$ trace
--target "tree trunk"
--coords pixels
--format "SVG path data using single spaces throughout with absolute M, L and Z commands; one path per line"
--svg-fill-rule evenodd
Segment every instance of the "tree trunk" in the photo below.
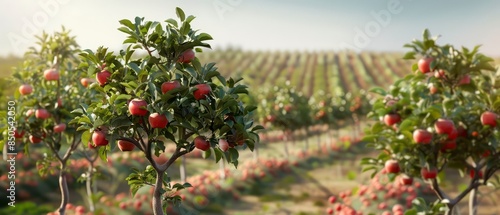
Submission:
M 321 152 L 322 148 L 321 147 L 321 133 L 317 135 L 317 139 L 318 151 Z
M 219 163 L 219 171 L 221 184 L 222 184 L 226 177 L 225 170 L 225 165 L 224 160 L 220 160 Z
M 92 213 L 95 210 L 93 198 L 92 184 L 93 174 L 93 162 L 90 161 L 90 163 L 87 174 L 86 187 L 87 194 L 89 205 L 89 209 Z
M 165 172 L 160 172 L 157 170 L 156 169 L 157 174 L 154 191 L 153 198 L 152 202 L 153 210 L 154 215 L 164 215 L 164 213 L 162 207 L 161 191 L 163 184 L 163 179 Z
M 284 147 L 285 157 L 288 161 L 289 156 L 288 145 L 288 137 L 287 132 L 284 132 L 284 138 L 283 136 L 284 143 Z
M 59 207 L 58 211 L 60 215 L 64 215 L 65 213 L 66 206 L 69 201 L 69 191 L 68 189 L 66 176 L 64 172 L 65 170 L 65 166 L 64 164 L 60 164 L 61 168 L 59 176 L 59 185 L 61 193 L 61 204 Z
M 478 201 L 477 196 L 478 188 L 473 188 L 469 194 L 469 214 L 472 215 L 476 215 L 477 213 L 477 209 Z
M 308 133 L 306 129 L 305 132 L 305 146 L 304 151 L 307 152 L 309 148 L 309 141 L 307 133 Z
M 255 142 L 254 147 L 253 156 L 254 160 L 258 160 L 259 154 L 259 144 L 261 143 Z
M 182 156 L 181 158 L 180 173 L 180 177 L 182 182 L 185 183 L 186 181 L 186 156 Z

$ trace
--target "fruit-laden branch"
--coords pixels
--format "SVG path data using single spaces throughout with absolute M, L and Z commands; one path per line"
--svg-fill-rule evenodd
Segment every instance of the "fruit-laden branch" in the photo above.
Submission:
M 142 143 L 140 143 L 134 139 L 126 137 L 120 137 L 116 139 L 119 140 L 123 140 L 127 141 L 131 143 L 139 149 L 144 152 L 145 150 L 143 146 L 140 144 Z

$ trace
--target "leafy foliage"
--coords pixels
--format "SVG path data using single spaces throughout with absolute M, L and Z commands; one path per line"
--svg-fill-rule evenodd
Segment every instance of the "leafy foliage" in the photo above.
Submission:
M 133 193 L 142 185 L 153 184 L 152 178 L 161 179 L 166 169 L 179 157 L 192 151 L 195 147 L 194 139 L 198 136 L 207 137 L 211 147 L 205 153 L 205 158 L 214 154 L 217 162 L 222 159 L 237 166 L 239 157 L 237 148 L 247 148 L 251 150 L 258 139 L 256 132 L 261 126 L 254 126 L 252 115 L 256 108 L 243 103 L 240 96 L 248 94 L 247 86 L 238 83 L 242 80 L 227 79 L 219 74 L 214 63 L 202 64 L 196 57 L 190 62 L 180 61 L 184 53 L 193 49 L 201 53 L 200 47 L 210 47 L 205 41 L 212 39 L 210 35 L 191 29 L 190 24 L 194 17 L 185 15 L 181 9 L 177 7 L 178 20 L 169 19 L 162 23 L 154 21 L 147 21 L 138 17 L 133 20 L 121 20 L 122 27 L 118 29 L 128 35 L 124 42 L 128 47 L 116 54 L 102 47 L 95 51 L 87 50 L 81 54 L 82 62 L 79 67 L 80 71 L 92 76 L 108 70 L 111 74 L 105 83 L 94 83 L 89 86 L 90 90 L 97 92 L 97 102 L 82 104 L 81 108 L 72 112 L 78 115 L 72 122 L 79 125 L 78 129 L 90 134 L 97 131 L 104 132 L 110 144 L 100 147 L 101 158 L 106 159 L 109 152 L 115 148 L 117 140 L 125 140 L 134 144 L 145 156 L 151 164 L 145 171 L 132 174 L 128 179 Z M 143 116 L 131 113 L 129 105 L 132 99 L 145 100 L 147 113 Z M 154 113 L 166 116 L 169 124 L 164 128 L 154 128 L 147 117 Z M 165 163 L 156 162 L 154 158 L 164 151 L 167 144 L 175 144 L 176 150 Z M 162 84 L 175 81 L 180 85 L 167 92 L 162 89 Z M 201 98 L 196 95 L 201 85 L 208 86 L 210 91 Z M 218 146 L 220 138 L 226 140 L 230 148 L 225 150 Z M 172 185 L 165 183 L 166 189 L 180 189 L 179 185 Z M 134 53 L 147 53 L 136 57 Z
M 484 176 L 477 174 L 471 178 L 471 184 L 463 193 L 448 201 L 447 206 L 451 208 L 472 189 L 478 186 L 488 184 L 497 186 L 499 182 L 495 174 L 499 167 L 498 141 L 500 137 L 498 125 L 494 127 L 482 124 L 481 115 L 487 111 L 500 113 L 500 93 L 497 86 L 500 82 L 498 74 L 494 74 L 495 68 L 491 65 L 492 59 L 483 55 L 478 52 L 478 45 L 471 50 L 464 48 L 459 50 L 450 45 L 439 46 L 426 29 L 422 41 L 416 40 L 404 46 L 413 50 L 405 55 L 405 59 L 414 59 L 415 55 L 433 59 L 429 65 L 430 73 L 425 72 L 420 62 L 413 65 L 414 73 L 408 75 L 404 78 L 395 82 L 388 91 L 378 88 L 371 91 L 382 96 L 374 103 L 373 110 L 368 116 L 378 121 L 366 132 L 365 141 L 371 142 L 371 146 L 377 149 L 385 151 L 376 158 L 363 159 L 365 170 L 376 170 L 388 160 L 393 159 L 397 160 L 402 172 L 413 177 L 420 177 L 422 169 L 436 167 L 439 173 L 439 178 L 445 177 L 444 169 L 455 169 L 463 175 L 469 171 L 484 172 Z M 432 133 L 432 138 L 429 144 L 416 143 L 415 134 L 416 129 L 422 129 Z M 438 127 L 436 123 L 439 119 L 451 120 L 454 124 L 453 131 L 447 134 L 437 131 Z M 398 114 L 401 118 L 401 122 L 390 126 L 382 120 L 388 114 Z M 439 179 L 432 179 L 430 181 L 440 200 L 449 198 L 440 189 L 438 185 Z M 437 87 L 437 92 L 431 92 L 431 87 Z

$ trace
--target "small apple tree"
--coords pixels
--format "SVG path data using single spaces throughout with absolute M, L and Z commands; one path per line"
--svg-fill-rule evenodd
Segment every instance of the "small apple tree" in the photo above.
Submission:
M 62 199 L 58 210 L 59 214 L 64 214 L 66 205 L 69 201 L 69 192 L 67 184 L 68 160 L 81 142 L 82 131 L 77 130 L 77 126 L 69 123 L 76 115 L 70 112 L 79 107 L 81 102 L 87 102 L 93 97 L 92 92 L 87 91 L 79 82 L 81 75 L 77 67 L 79 63 L 78 54 L 78 46 L 73 37 L 64 29 L 51 35 L 43 33 L 38 39 L 38 47 L 32 47 L 25 55 L 25 60 L 21 66 L 17 68 L 13 76 L 15 80 L 19 85 L 19 91 L 14 94 L 18 105 L 16 117 L 18 122 L 16 136 L 24 140 L 24 150 L 28 154 L 31 149 L 46 154 L 43 159 L 37 161 L 38 173 L 43 176 L 55 170 L 51 165 L 54 161 L 58 163 L 59 179 L 59 184 Z
M 288 82 L 283 86 L 277 86 L 266 89 L 260 95 L 260 104 L 261 106 L 259 114 L 262 122 L 268 123 L 273 127 L 281 130 L 284 134 L 284 149 L 285 157 L 289 158 L 289 153 L 288 142 L 291 135 L 295 131 L 306 127 L 312 125 L 312 120 L 310 107 L 308 103 L 308 99 L 301 93 L 296 91 Z
M 220 75 L 214 63 L 202 65 L 195 56 L 195 50 L 201 53 L 200 47 L 211 48 L 205 41 L 213 39 L 210 35 L 191 28 L 191 21 L 196 17 L 187 15 L 178 7 L 176 13 L 179 20 L 167 19 L 164 24 L 154 21 L 147 21 L 138 17 L 133 20 L 121 20 L 122 27 L 118 29 L 128 35 L 124 42 L 128 47 L 116 54 L 101 47 L 95 52 L 88 50 L 81 54 L 83 63 L 79 67 L 90 75 L 96 75 L 97 83 L 93 83 L 89 87 L 99 92 L 99 101 L 83 105 L 73 113 L 79 114 L 73 122 L 80 125 L 79 130 L 83 130 L 87 135 L 92 134 L 92 141 L 97 146 L 101 159 L 107 159 L 107 153 L 117 146 L 126 151 L 136 148 L 142 152 L 150 164 L 142 171 L 137 170 L 127 178 L 133 194 L 140 188 L 148 184 L 154 187 L 152 207 L 155 215 L 164 214 L 166 206 L 163 201 L 173 202 L 175 206 L 181 199 L 175 192 L 191 185 L 186 183 L 172 185 L 166 176 L 166 170 L 180 157 L 190 152 L 195 148 L 205 151 L 205 158 L 214 153 L 217 163 L 222 159 L 238 166 L 238 148 L 252 148 L 259 136 L 254 132 L 262 127 L 253 125 L 251 113 L 256 107 L 244 105 L 239 95 L 248 94 L 247 87 L 237 83 L 241 80 L 226 79 Z M 176 149 L 166 162 L 157 162 L 154 158 L 164 151 L 167 144 L 174 144 Z
M 377 120 L 368 131 L 364 140 L 377 149 L 384 150 L 377 158 L 367 158 L 362 161 L 366 170 L 379 170 L 383 165 L 391 178 L 400 173 L 413 177 L 419 177 L 428 182 L 439 200 L 428 208 L 421 202 L 412 210 L 414 215 L 418 211 L 423 212 L 452 214 L 454 208 L 468 193 L 470 198 L 470 214 L 476 214 L 477 199 L 477 188 L 486 184 L 497 188 L 500 184 L 499 178 L 496 174 L 500 167 L 500 155 L 498 143 L 500 138 L 498 113 L 500 113 L 500 78 L 491 64 L 492 59 L 478 52 L 478 45 L 472 49 L 463 48 L 459 50 L 450 45 L 436 45 L 436 38 L 432 38 L 425 29 L 422 40 L 416 40 L 404 46 L 413 50 L 405 54 L 405 59 L 414 59 L 416 55 L 422 58 L 411 68 L 415 72 L 394 83 L 388 91 L 375 87 L 372 91 L 385 97 L 377 100 L 369 116 Z M 463 178 L 464 175 L 470 176 L 470 181 L 464 190 L 457 191 L 458 195 L 453 197 L 445 193 L 440 186 L 444 179 L 453 180 L 457 179 L 446 178 L 446 174 L 450 174 L 457 170 Z

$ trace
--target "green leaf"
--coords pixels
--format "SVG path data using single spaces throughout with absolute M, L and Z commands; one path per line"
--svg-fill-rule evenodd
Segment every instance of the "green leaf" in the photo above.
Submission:
M 408 210 L 403 214 L 406 215 L 417 215 L 418 213 L 416 209 L 413 208 Z
M 266 129 L 261 125 L 257 125 L 255 126 L 251 129 L 252 133 L 254 131 Z
M 85 143 L 88 143 L 90 140 L 91 134 L 90 136 L 90 132 L 91 131 L 87 130 L 83 132 L 81 136 L 81 142 L 84 143 L 84 146 L 89 146 Z
M 132 62 L 128 64 L 136 73 L 137 74 L 139 74 L 141 70 L 137 64 L 133 62 Z
M 107 156 L 107 147 L 109 147 L 109 145 L 105 147 L 99 147 L 98 152 L 100 159 L 106 162 L 108 161 Z
M 387 94 L 387 93 L 383 88 L 379 87 L 375 87 L 369 90 L 371 91 L 368 91 L 374 93 L 384 96 L 388 95 Z
M 211 150 L 208 150 L 204 151 L 203 155 L 202 153 L 203 156 L 201 156 L 205 159 L 209 158 L 211 155 Z
M 348 180 L 355 180 L 357 176 L 356 172 L 352 171 L 350 171 L 346 174 L 348 175 L 346 176 Z
M 403 131 L 413 130 L 413 128 L 416 124 L 416 121 L 412 118 L 408 118 L 404 120 L 403 121 L 400 125 L 399 128 L 402 132 Z
M 198 35 L 197 35 L 196 39 L 200 41 L 211 40 L 213 40 L 212 36 L 206 33 L 202 33 Z
M 413 52 L 408 52 L 403 56 L 403 60 L 404 59 L 408 60 L 415 59 L 415 54 L 417 53 Z
M 185 14 L 184 12 L 181 8 L 177 7 L 176 10 L 177 17 L 182 21 L 186 20 L 185 19 Z
M 174 26 L 174 27 L 178 27 L 178 24 L 176 20 L 172 19 L 168 19 L 164 21 L 166 22 Z
M 219 162 L 223 155 L 223 151 L 222 153 L 221 149 L 217 148 L 213 148 L 215 156 L 216 162 L 217 163 Z
M 129 29 L 134 30 L 135 26 L 134 28 L 134 24 L 129 20 L 127 19 L 123 19 L 119 21 L 119 23 L 128 27 Z

